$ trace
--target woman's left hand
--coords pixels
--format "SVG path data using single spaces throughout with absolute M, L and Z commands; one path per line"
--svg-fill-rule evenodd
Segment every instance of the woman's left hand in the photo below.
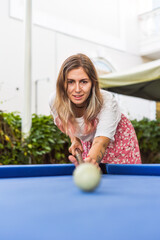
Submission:
M 88 163 L 92 163 L 93 164 L 99 169 L 100 169 L 99 165 L 96 160 L 92 158 L 89 156 L 87 156 L 84 160 L 84 162 Z

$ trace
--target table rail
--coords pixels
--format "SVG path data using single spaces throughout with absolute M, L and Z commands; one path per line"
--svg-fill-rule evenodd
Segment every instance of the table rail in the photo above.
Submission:
M 47 164 L 45 165 L 10 165 L 0 166 L 0 178 L 8 178 L 27 177 L 31 177 L 50 176 L 57 176 L 68 175 L 72 175 L 73 171 L 75 167 L 73 164 L 56 164 L 50 165 L 52 164 Z
M 144 175 L 159 176 L 160 174 L 160 164 L 109 164 L 105 167 L 107 168 L 107 173 L 110 174 L 128 175 Z

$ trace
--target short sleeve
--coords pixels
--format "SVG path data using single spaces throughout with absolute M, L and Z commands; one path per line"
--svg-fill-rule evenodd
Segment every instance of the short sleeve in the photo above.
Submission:
M 95 135 L 95 137 L 102 136 L 108 137 L 110 139 L 114 141 L 114 135 L 115 135 L 118 124 L 121 118 L 121 113 L 117 102 L 113 95 L 110 92 L 102 90 L 101 91 L 103 98 L 103 106 L 100 112 L 97 117 L 99 121 L 97 127 Z

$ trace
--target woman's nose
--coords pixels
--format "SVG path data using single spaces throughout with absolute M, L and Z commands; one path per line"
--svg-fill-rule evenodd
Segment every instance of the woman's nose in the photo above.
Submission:
M 78 92 L 80 91 L 80 84 L 78 83 L 76 83 L 76 86 L 75 91 Z

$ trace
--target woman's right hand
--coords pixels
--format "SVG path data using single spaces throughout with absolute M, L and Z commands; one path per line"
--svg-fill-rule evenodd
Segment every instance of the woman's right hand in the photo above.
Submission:
M 79 139 L 76 137 L 75 137 L 70 141 L 72 142 L 70 147 L 69 148 L 69 152 L 74 156 L 75 156 L 75 152 L 76 148 L 80 149 L 81 152 L 83 152 L 83 149 L 82 144 L 80 140 L 81 139 Z
M 83 152 L 83 149 L 80 139 L 79 139 L 75 137 L 75 138 L 71 140 L 72 143 L 69 149 L 69 152 L 73 155 L 71 155 L 67 158 L 76 166 L 78 166 L 78 163 L 75 157 L 75 152 L 76 148 L 80 149 L 81 152 Z
M 76 158 L 72 155 L 69 155 L 68 157 L 69 161 L 73 163 L 76 167 L 79 165 Z

